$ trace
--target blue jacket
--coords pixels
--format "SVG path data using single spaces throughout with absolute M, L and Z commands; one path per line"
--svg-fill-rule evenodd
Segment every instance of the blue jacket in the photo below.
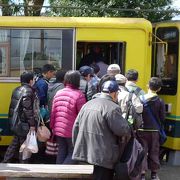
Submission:
M 40 108 L 43 104 L 45 107 L 48 103 L 47 94 L 48 91 L 48 87 L 49 81 L 43 77 L 41 79 L 40 77 L 36 83 L 35 82 L 35 87 L 37 91 L 38 97 L 40 101 Z

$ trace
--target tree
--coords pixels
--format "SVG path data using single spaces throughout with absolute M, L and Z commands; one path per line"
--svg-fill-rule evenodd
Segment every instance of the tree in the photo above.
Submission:
M 2 15 L 4 16 L 8 16 L 12 15 L 12 8 L 9 7 L 9 4 L 12 2 L 9 0 L 0 0 L 0 3 L 3 4 L 2 9 Z
M 44 0 L 24 0 L 24 12 L 25 16 L 40 16 L 41 14 L 41 10 L 43 6 L 44 2 Z
M 148 0 L 150 1 L 142 0 L 89 0 L 60 0 L 62 1 L 56 0 L 50 0 L 50 3 L 52 7 L 50 13 L 49 11 L 49 15 L 66 16 L 101 16 L 99 17 L 105 16 L 110 17 L 108 16 L 115 17 L 142 17 L 154 22 L 171 19 L 175 14 L 173 9 L 171 8 L 172 0 Z M 66 8 L 63 6 L 70 6 L 70 8 Z M 58 6 L 62 8 L 54 8 Z
M 17 4 L 15 1 L 11 0 L 0 0 L 0 3 L 2 7 L 2 15 L 5 16 L 19 15 L 32 16 L 39 16 L 41 15 L 41 11 L 44 3 L 44 0 L 23 0 L 22 3 L 23 4 Z

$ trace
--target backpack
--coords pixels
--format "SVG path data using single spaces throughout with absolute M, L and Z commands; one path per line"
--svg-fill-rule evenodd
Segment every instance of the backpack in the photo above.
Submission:
M 134 130 L 137 130 L 142 125 L 143 121 L 142 117 L 142 113 L 137 113 L 135 108 L 132 102 L 133 93 L 130 92 L 129 94 L 128 101 L 126 103 L 126 107 L 127 107 L 125 119 L 128 121 L 129 125 L 133 127 Z
M 47 95 L 48 101 L 48 108 L 51 113 L 51 111 L 53 99 L 56 94 L 59 90 L 64 88 L 64 84 L 62 83 L 51 83 L 50 85 L 49 83 Z
M 124 180 L 137 179 L 141 173 L 143 160 L 144 160 L 145 154 L 144 150 L 142 146 L 135 137 L 131 137 L 131 138 L 128 142 L 120 159 L 115 166 L 115 179 L 118 180 Z

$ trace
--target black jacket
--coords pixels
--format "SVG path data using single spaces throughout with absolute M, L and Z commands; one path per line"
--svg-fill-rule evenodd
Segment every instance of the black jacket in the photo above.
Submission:
M 86 81 L 84 77 L 82 75 L 80 81 L 80 85 L 79 89 L 83 92 L 85 96 L 87 101 L 91 100 L 93 95 L 97 92 L 96 91 L 94 87 L 89 83 L 91 82 Z
M 20 98 L 22 97 L 22 98 L 19 104 L 19 116 L 21 121 L 24 122 L 28 122 L 29 124 L 29 126 L 35 126 L 37 118 L 34 114 L 34 105 L 35 99 L 37 103 L 38 102 L 36 97 L 37 97 L 33 88 L 28 84 L 22 84 L 22 86 L 17 87 L 13 92 L 12 94 L 11 101 L 9 108 L 9 112 L 8 116 L 10 123 L 12 120 L 13 114 L 17 104 Z
M 162 126 L 163 126 L 165 119 L 165 106 L 164 101 L 157 96 L 155 96 L 147 100 L 146 101 L 146 106 L 144 103 L 143 108 L 143 123 L 144 121 L 143 125 L 143 129 L 154 130 L 158 130 L 157 126 L 152 119 L 152 118 L 159 122 L 161 125 Z M 152 115 L 148 114 L 150 113 L 154 115 Z

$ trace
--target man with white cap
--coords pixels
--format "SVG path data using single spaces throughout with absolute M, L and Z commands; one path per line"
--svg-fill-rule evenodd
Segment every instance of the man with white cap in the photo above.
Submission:
M 116 81 L 106 81 L 103 85 L 101 94 L 96 98 L 89 101 L 83 106 L 78 115 L 75 121 L 73 129 L 73 139 L 74 149 L 72 158 L 77 161 L 86 162 L 94 165 L 93 180 L 113 180 L 115 163 L 117 163 L 120 153 L 122 147 L 119 146 L 117 140 L 118 138 L 130 136 L 130 129 L 128 124 L 126 120 L 122 116 L 121 110 L 117 104 L 116 104 L 119 87 Z
M 124 119 L 126 115 L 128 110 L 128 104 L 130 100 L 132 102 L 132 106 L 134 106 L 135 112 L 139 114 L 141 114 L 143 110 L 143 106 L 142 103 L 141 103 L 139 98 L 133 93 L 128 92 L 125 86 L 127 80 L 125 76 L 121 74 L 117 74 L 116 76 L 115 74 L 115 78 L 119 86 L 120 91 L 119 89 L 118 100 L 118 105 L 119 103 Z M 138 123 L 134 122 L 134 128 L 137 129 L 138 129 L 141 124 L 142 123 L 136 122 Z M 133 122 L 129 122 L 129 123 L 133 123 Z
M 117 64 L 110 64 L 107 69 L 107 74 L 112 75 L 116 76 L 114 75 L 121 73 L 121 70 L 119 65 Z

